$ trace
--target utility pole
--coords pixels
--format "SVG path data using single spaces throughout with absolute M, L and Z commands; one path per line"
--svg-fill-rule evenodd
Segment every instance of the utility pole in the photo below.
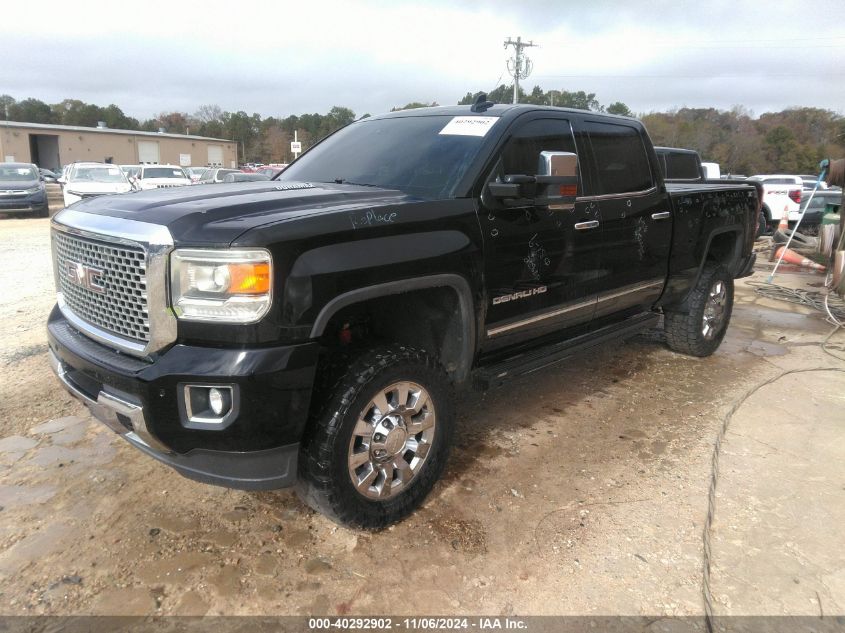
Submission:
M 508 60 L 507 65 L 508 70 L 514 79 L 514 84 L 513 103 L 518 104 L 519 86 L 519 80 L 527 78 L 531 73 L 533 66 L 532 61 L 523 54 L 523 49 L 529 47 L 540 46 L 532 41 L 527 42 L 522 42 L 520 35 L 515 41 L 509 37 L 504 43 L 505 50 L 510 46 L 514 46 L 515 52 L 514 57 Z

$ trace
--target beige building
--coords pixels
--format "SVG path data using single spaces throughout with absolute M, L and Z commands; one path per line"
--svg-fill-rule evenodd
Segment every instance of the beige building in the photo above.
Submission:
M 185 166 L 204 166 L 237 167 L 237 146 L 236 141 L 188 135 L 110 129 L 102 126 L 96 128 L 0 121 L 0 159 L 4 162 L 28 162 L 36 164 L 40 167 L 54 170 L 72 162 L 83 161 L 107 162 L 117 164 L 171 164 Z

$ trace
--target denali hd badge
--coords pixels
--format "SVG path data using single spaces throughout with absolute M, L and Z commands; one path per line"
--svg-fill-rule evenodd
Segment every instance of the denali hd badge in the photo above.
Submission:
M 520 299 L 528 298 L 536 295 L 545 293 L 547 290 L 547 286 L 540 286 L 528 290 L 516 292 L 514 293 L 493 298 L 492 304 L 496 305 Z
M 67 263 L 66 276 L 69 281 L 76 285 L 87 289 L 93 292 L 103 294 L 106 290 L 101 281 L 103 274 L 102 270 L 86 266 L 79 262 L 68 260 Z

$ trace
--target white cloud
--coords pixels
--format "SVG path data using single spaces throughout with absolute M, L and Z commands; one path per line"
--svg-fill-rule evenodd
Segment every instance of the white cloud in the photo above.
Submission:
M 79 0 L 71 7 L 65 2 L 41 2 L 38 11 L 61 19 L 37 20 L 31 3 L 4 4 L 0 36 L 0 90 L 20 99 L 31 96 L 50 102 L 72 97 L 100 104 L 115 103 L 139 119 L 173 108 L 191 113 L 204 102 L 269 115 L 325 111 L 333 105 L 345 105 L 360 113 L 376 113 L 413 100 L 454 103 L 468 91 L 494 88 L 498 78 L 509 84 L 503 40 L 520 35 L 541 45 L 527 51 L 534 62 L 534 74 L 522 85 L 595 92 L 602 103 L 622 100 L 638 112 L 684 105 L 728 107 L 740 103 L 757 112 L 799 104 L 841 110 L 845 99 L 841 61 L 845 40 L 835 21 L 817 20 L 800 2 L 784 1 L 772 12 L 753 2 L 645 2 L 625 4 L 596 0 L 587 5 L 541 1 L 465 3 L 421 1 L 233 3 L 210 0 L 200 3 L 148 0 L 116 6 Z M 812 28 L 795 28 L 796 24 L 812 24 Z

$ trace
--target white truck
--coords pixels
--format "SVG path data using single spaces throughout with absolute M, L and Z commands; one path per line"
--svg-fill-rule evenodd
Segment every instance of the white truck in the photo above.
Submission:
M 770 228 L 775 229 L 786 214 L 788 221 L 797 221 L 802 197 L 803 183 L 800 176 L 779 174 L 772 175 L 756 175 L 749 178 L 749 180 L 760 182 L 763 188 L 762 209 L 763 219 Z

